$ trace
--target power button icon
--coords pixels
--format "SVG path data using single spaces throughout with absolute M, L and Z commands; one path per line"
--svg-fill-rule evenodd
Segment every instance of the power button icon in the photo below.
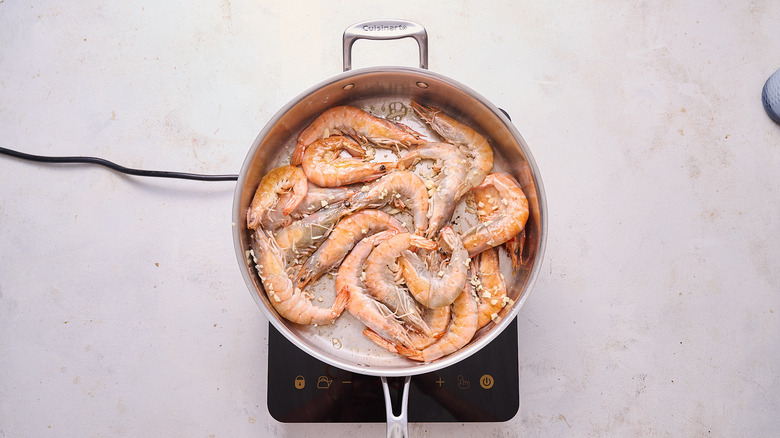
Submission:
M 485 374 L 480 377 L 479 383 L 480 381 L 480 386 L 484 389 L 490 389 L 493 387 L 494 383 L 494 378 L 489 374 Z

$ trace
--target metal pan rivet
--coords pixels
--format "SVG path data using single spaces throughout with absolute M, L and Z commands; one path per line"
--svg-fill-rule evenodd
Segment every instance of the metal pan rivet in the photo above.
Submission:
M 423 82 L 419 81 L 421 82 L 416 82 L 416 85 L 421 88 L 426 89 L 424 88 L 428 88 L 429 85 L 427 83 Z
M 343 90 L 349 90 L 353 88 L 354 86 L 354 84 L 352 83 L 348 84 L 347 84 L 342 87 Z

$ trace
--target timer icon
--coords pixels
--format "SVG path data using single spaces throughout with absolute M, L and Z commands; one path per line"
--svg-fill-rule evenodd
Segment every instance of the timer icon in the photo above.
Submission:
M 489 374 L 485 374 L 480 377 L 480 386 L 484 389 L 488 389 L 492 388 L 495 382 L 494 383 L 494 378 Z

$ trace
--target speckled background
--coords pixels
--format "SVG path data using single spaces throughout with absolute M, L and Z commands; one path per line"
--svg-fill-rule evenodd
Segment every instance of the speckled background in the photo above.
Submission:
M 509 112 L 531 148 L 544 181 L 550 215 L 547 252 L 537 285 L 519 315 L 520 411 L 512 421 L 498 424 L 411 424 L 411 436 L 580 437 L 649 436 L 766 437 L 780 429 L 780 269 L 780 127 L 765 115 L 759 98 L 764 81 L 780 66 L 780 3 L 773 1 L 733 2 L 512 2 L 307 2 L 180 1 L 69 2 L 0 0 L 0 145 L 39 154 L 100 156 L 131 167 L 211 173 L 237 173 L 255 136 L 276 111 L 297 94 L 341 70 L 341 33 L 352 23 L 378 17 L 406 18 L 424 24 L 430 36 L 430 69 L 466 84 Z M 233 184 L 139 179 L 88 166 L 50 167 L 0 157 L 0 437 L 195 436 L 384 437 L 384 425 L 289 425 L 271 420 L 266 409 L 267 324 L 241 279 L 230 234 Z M 406 40 L 389 42 L 359 41 L 354 48 L 354 66 L 417 64 L 416 43 Z

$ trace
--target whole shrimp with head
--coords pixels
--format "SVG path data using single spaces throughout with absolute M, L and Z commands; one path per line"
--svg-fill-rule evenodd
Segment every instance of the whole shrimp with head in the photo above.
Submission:
M 332 136 L 317 140 L 306 148 L 301 163 L 303 171 L 311 182 L 323 187 L 339 187 L 375 179 L 391 171 L 395 167 L 393 162 L 373 162 L 369 161 L 366 151 L 357 143 L 348 137 L 340 136 Z M 342 151 L 348 152 L 350 156 L 345 158 L 340 156 Z
M 479 185 L 487 174 L 493 169 L 493 151 L 486 138 L 470 127 L 445 114 L 439 109 L 422 105 L 413 101 L 410 104 L 415 113 L 443 138 L 448 142 L 458 146 L 468 159 L 465 164 L 467 168 L 466 183 L 457 195 L 459 199 L 469 188 Z
M 482 220 L 463 235 L 463 243 L 470 256 L 476 255 L 489 248 L 503 244 L 519 234 L 524 228 L 529 215 L 528 202 L 522 190 L 511 176 L 504 172 L 496 172 L 488 175 L 480 186 L 471 189 L 477 193 L 483 190 L 489 190 L 496 195 L 487 198 L 487 204 L 483 201 L 477 204 L 477 215 L 488 220 Z
M 357 243 L 365 237 L 383 231 L 390 230 L 396 233 L 406 231 L 403 223 L 390 215 L 379 210 L 367 209 L 342 218 L 335 226 L 328 237 L 306 261 L 301 268 L 295 280 L 298 287 L 303 288 L 310 282 L 317 280 L 320 276 L 338 266 Z
M 289 215 L 307 195 L 308 187 L 308 180 L 300 167 L 286 165 L 272 169 L 261 179 L 247 213 L 247 227 L 255 230 L 277 206 L 280 196 L 285 193 L 292 192 L 291 196 L 287 197 L 281 213 L 285 216 Z
M 461 292 L 466 284 L 470 261 L 469 257 L 458 234 L 449 226 L 441 230 L 440 248 L 448 247 L 450 255 L 448 260 L 439 258 L 437 253 L 429 253 L 429 257 L 424 260 L 414 253 L 410 251 L 403 252 L 399 262 L 404 280 L 415 299 L 426 307 L 434 309 L 449 306 Z
M 342 313 L 348 302 L 349 294 L 347 290 L 341 291 L 337 294 L 331 308 L 315 306 L 301 290 L 293 285 L 292 281 L 286 273 L 284 255 L 272 237 L 260 228 L 255 234 L 257 254 L 255 254 L 257 270 L 271 304 L 282 317 L 294 323 L 325 325 L 333 323 Z
M 397 342 L 410 348 L 421 350 L 434 343 L 446 330 L 450 317 L 449 307 L 434 310 L 426 309 L 424 319 L 434 333 L 431 337 L 408 329 L 398 317 L 386 305 L 372 297 L 367 290 L 364 281 L 365 276 L 363 268 L 374 247 L 396 234 L 393 230 L 387 230 L 367 237 L 358 242 L 339 267 L 335 283 L 336 291 L 348 290 L 350 299 L 346 310 L 383 338 L 392 342 Z
M 426 186 L 429 190 L 430 196 L 428 216 L 428 227 L 425 236 L 432 239 L 450 220 L 461 196 L 471 187 L 467 181 L 468 164 L 466 155 L 462 153 L 458 147 L 447 143 L 429 143 L 418 147 L 404 155 L 396 164 L 399 169 L 409 168 L 415 165 L 420 160 L 434 160 L 433 170 L 437 173 L 433 179 L 425 182 Z
M 429 204 L 428 192 L 424 182 L 415 173 L 408 171 L 395 171 L 384 176 L 377 180 L 365 185 L 348 200 L 349 206 L 343 213 L 348 214 L 366 208 L 379 209 L 390 203 L 398 207 L 409 209 L 413 217 L 415 232 L 422 235 L 427 228 L 428 222 L 427 216 Z
M 355 186 L 327 188 L 318 186 L 309 182 L 308 189 L 306 195 L 294 209 L 291 213 L 285 215 L 279 207 L 269 209 L 260 222 L 260 226 L 266 230 L 275 233 L 282 228 L 290 225 L 295 221 L 300 220 L 329 206 L 340 205 L 356 192 Z M 283 193 L 279 196 L 277 205 L 286 205 L 295 194 L 292 191 Z
M 293 222 L 275 233 L 274 239 L 284 252 L 287 261 L 292 265 L 296 265 L 313 253 L 322 242 L 326 239 L 341 216 L 343 209 L 340 204 L 329 205 L 314 213 Z
M 368 257 L 376 246 L 396 233 L 392 231 L 383 231 L 360 240 L 340 265 L 336 278 L 335 285 L 337 291 L 347 290 L 350 298 L 346 310 L 370 328 L 383 337 L 410 347 L 415 345 L 408 331 L 401 320 L 397 318 L 394 312 L 381 302 L 375 299 L 368 293 L 364 281 L 363 268 Z
M 377 117 L 361 109 L 350 106 L 337 106 L 327 110 L 320 115 L 306 128 L 299 135 L 296 146 L 291 159 L 291 164 L 296 165 L 301 163 L 306 148 L 318 139 L 325 138 L 335 134 L 343 134 L 354 138 L 361 143 L 370 143 L 385 147 L 404 148 L 425 143 L 420 134 L 401 124 Z
M 502 196 L 495 185 L 485 185 L 477 190 L 473 190 L 473 199 L 468 199 L 473 202 L 477 216 L 481 222 L 488 222 L 494 219 L 497 214 L 502 214 L 502 210 L 498 203 L 503 203 Z M 517 271 L 518 268 L 528 262 L 522 258 L 526 235 L 524 227 L 517 236 L 512 237 L 501 245 L 508 253 L 511 257 L 513 271 Z
M 473 338 L 478 328 L 477 303 L 473 289 L 469 283 L 452 303 L 452 318 L 445 334 L 433 344 L 421 350 L 409 348 L 398 343 L 388 342 L 369 329 L 364 330 L 364 334 L 376 343 L 384 347 L 388 350 L 402 355 L 415 361 L 426 362 L 432 361 L 453 353 L 467 345 Z
M 430 328 L 424 321 L 415 301 L 409 294 L 396 280 L 400 275 L 400 268 L 397 261 L 402 252 L 412 247 L 421 248 L 431 250 L 436 248 L 436 243 L 420 236 L 408 233 L 400 233 L 395 235 L 378 245 L 367 259 L 365 269 L 365 283 L 371 295 L 384 303 L 401 319 L 409 324 L 416 330 L 428 336 L 433 334 Z
M 479 328 L 483 327 L 491 321 L 498 323 L 501 318 L 498 314 L 505 306 L 515 303 L 507 295 L 506 283 L 503 275 L 500 271 L 498 248 L 493 247 L 486 250 L 476 256 L 474 265 L 475 265 L 473 276 L 470 280 L 475 289 L 479 299 L 478 316 L 478 324 Z

